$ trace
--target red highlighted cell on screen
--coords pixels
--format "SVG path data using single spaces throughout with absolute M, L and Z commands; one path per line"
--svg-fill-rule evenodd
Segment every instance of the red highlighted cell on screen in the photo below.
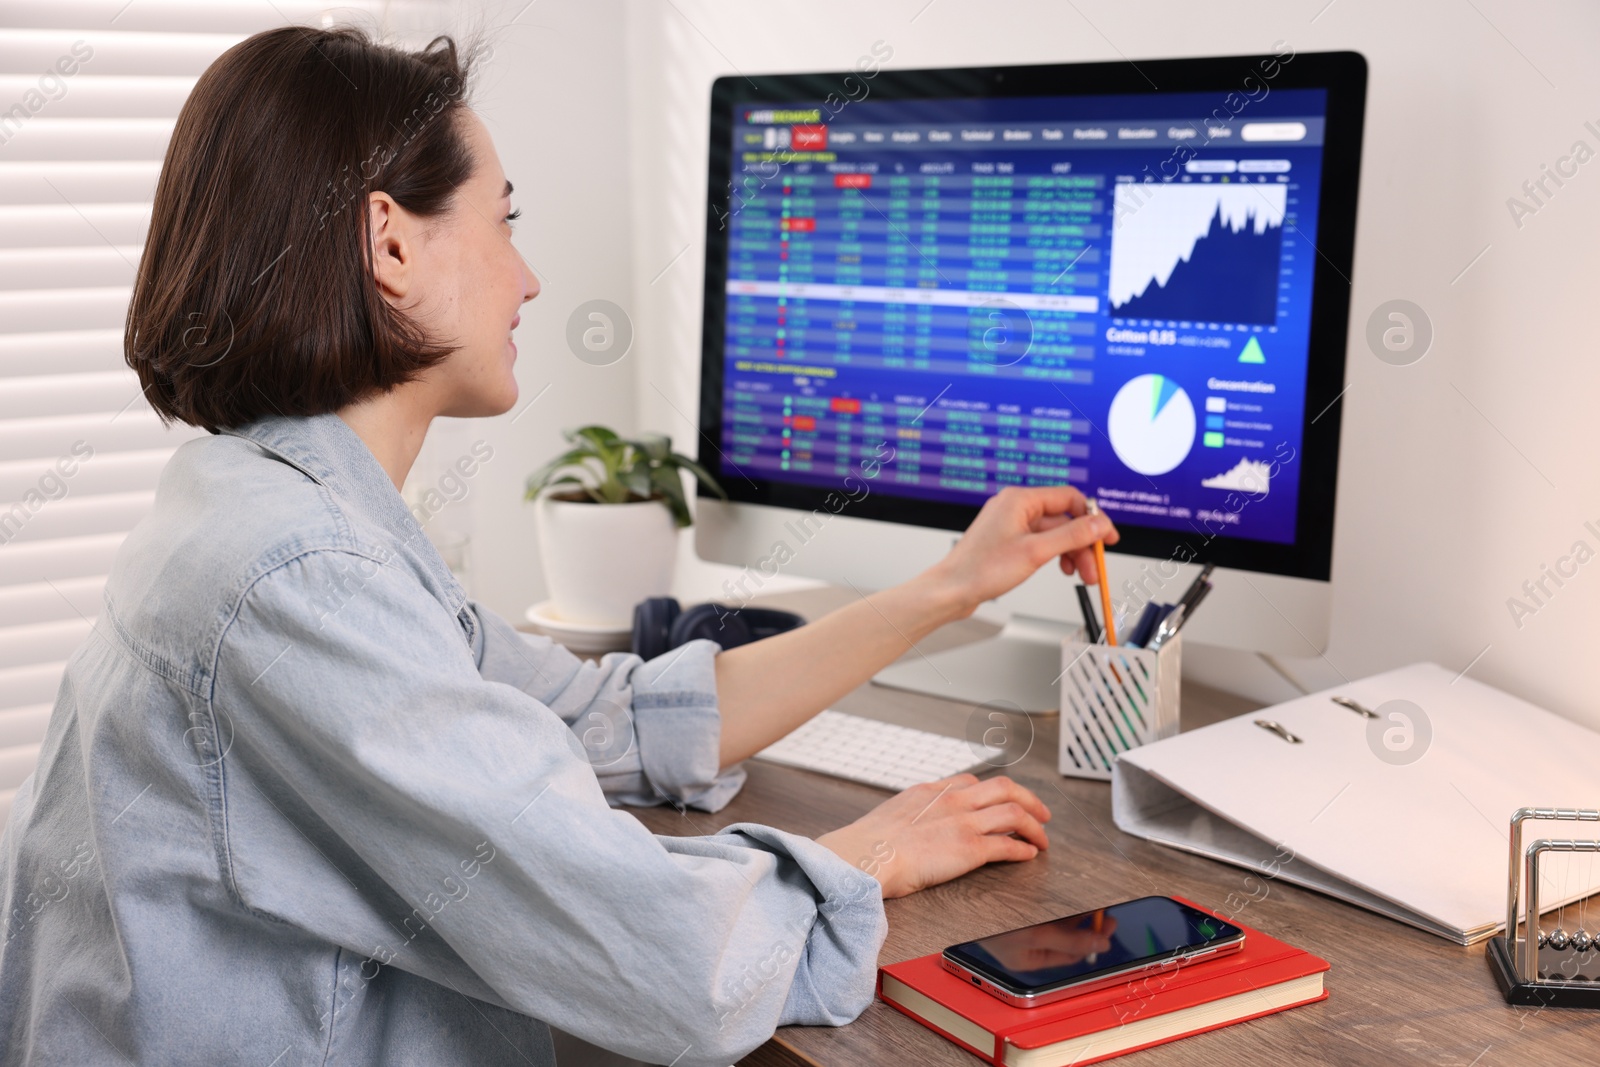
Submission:
M 823 125 L 793 125 L 791 129 L 791 145 L 796 150 L 824 150 L 827 145 L 827 127 Z
M 815 429 L 815 419 L 811 416 L 792 416 L 792 425 L 795 430 L 804 431 L 811 431 Z
M 815 232 L 816 221 L 814 217 L 792 217 L 790 218 L 782 219 L 780 228 L 785 231 L 796 232 Z
M 870 188 L 872 175 L 868 174 L 834 174 L 834 183 L 836 188 Z
M 859 413 L 861 409 L 861 403 L 858 399 L 842 398 L 832 398 L 830 402 L 831 411 L 842 413 Z

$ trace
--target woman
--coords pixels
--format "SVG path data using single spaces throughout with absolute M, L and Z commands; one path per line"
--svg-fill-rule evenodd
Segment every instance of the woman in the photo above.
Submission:
M 213 431 L 179 449 L 162 476 L 153 513 L 129 536 L 113 567 L 99 624 L 69 664 L 36 775 L 18 793 L 1 850 L 8 926 L 0 961 L 0 1036 L 6 1062 L 493 1064 L 553 1062 L 547 1023 L 629 1055 L 677 1065 L 731 1063 L 787 1023 L 844 1024 L 869 1002 L 885 921 L 882 903 L 995 860 L 1026 860 L 1046 845 L 1044 805 L 1009 779 L 962 776 L 912 789 L 818 840 L 741 823 L 709 837 L 658 838 L 608 803 L 723 807 L 744 780 L 738 764 L 856 686 L 922 636 L 1014 586 L 1051 558 L 1082 569 L 1088 544 L 1117 535 L 1072 489 L 1008 490 L 990 501 L 950 555 L 923 575 L 785 635 L 722 654 L 703 640 L 652 663 L 617 655 L 596 666 L 521 634 L 464 595 L 397 493 L 434 416 L 496 416 L 516 404 L 511 333 L 539 285 L 510 243 L 511 189 L 484 126 L 463 103 L 467 71 L 448 40 L 418 54 L 378 47 L 356 32 L 288 28 L 249 38 L 212 65 L 184 107 L 167 153 L 128 323 L 127 356 L 159 413 Z M 569 727 L 597 707 L 626 712 L 636 741 L 622 759 L 594 768 Z

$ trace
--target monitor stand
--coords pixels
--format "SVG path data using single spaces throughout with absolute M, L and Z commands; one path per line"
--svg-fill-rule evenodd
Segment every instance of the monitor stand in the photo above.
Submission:
M 874 675 L 873 683 L 977 706 L 1002 700 L 1032 714 L 1058 713 L 1060 706 L 1059 686 L 1062 669 L 1062 641 L 1082 639 L 1082 626 L 1014 613 L 996 636 L 946 651 L 924 654 L 914 653 Z

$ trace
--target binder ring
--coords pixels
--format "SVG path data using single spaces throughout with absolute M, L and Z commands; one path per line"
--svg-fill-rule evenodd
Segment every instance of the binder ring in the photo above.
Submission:
M 1289 743 L 1297 744 L 1302 743 L 1302 739 L 1293 734 L 1280 724 L 1272 720 L 1256 719 L 1253 724 L 1274 733 Z

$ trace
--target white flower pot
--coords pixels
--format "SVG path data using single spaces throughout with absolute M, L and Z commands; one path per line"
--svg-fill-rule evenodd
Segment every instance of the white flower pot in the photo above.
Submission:
M 658 501 L 613 504 L 567 501 L 544 495 L 536 503 L 536 520 L 547 591 L 562 619 L 573 622 L 624 627 L 631 625 L 633 607 L 643 598 L 670 595 L 677 556 L 678 529 L 666 504 Z

